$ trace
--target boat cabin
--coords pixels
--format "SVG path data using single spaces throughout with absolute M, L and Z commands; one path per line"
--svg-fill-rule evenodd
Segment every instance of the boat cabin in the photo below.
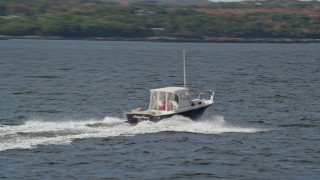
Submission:
M 166 88 L 151 89 L 150 103 L 148 111 L 158 111 L 156 112 L 163 111 L 175 111 L 179 108 L 181 107 L 185 107 L 190 105 L 190 101 L 189 89 L 185 87 L 164 87 Z

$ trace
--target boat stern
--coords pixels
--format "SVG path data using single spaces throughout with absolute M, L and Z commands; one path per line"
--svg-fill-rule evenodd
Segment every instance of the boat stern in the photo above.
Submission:
M 148 121 L 152 119 L 151 115 L 138 113 L 126 113 L 127 122 L 130 123 L 135 124 L 133 123 L 138 123 L 142 121 Z

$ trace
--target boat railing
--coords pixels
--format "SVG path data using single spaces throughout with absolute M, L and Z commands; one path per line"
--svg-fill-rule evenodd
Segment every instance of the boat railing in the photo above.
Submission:
M 214 93 L 214 91 L 210 90 L 204 90 L 206 91 L 201 91 L 198 96 L 198 99 L 203 101 L 204 100 L 209 100 L 213 97 Z

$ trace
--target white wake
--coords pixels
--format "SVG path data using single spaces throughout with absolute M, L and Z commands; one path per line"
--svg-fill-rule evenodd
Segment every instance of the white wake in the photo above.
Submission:
M 120 136 L 133 136 L 139 134 L 157 133 L 165 131 L 186 132 L 204 134 L 216 134 L 232 132 L 239 133 L 254 133 L 264 131 L 266 130 L 259 128 L 242 127 L 229 124 L 224 120 L 223 116 L 215 116 L 206 120 L 199 121 L 195 121 L 179 116 L 160 121 L 156 123 L 147 121 L 139 123 L 134 126 L 128 124 L 122 119 L 110 117 L 107 117 L 102 120 L 88 120 L 84 121 L 68 120 L 55 122 L 51 121 L 37 120 L 32 120 L 28 121 L 24 124 L 17 126 L 0 126 L 0 152 L 9 149 L 25 149 L 34 148 L 38 145 L 59 144 L 69 144 L 75 139 L 109 137 Z

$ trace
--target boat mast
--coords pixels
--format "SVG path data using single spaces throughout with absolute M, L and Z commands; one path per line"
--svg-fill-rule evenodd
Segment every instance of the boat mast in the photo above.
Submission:
M 183 48 L 183 59 L 184 73 L 184 87 L 186 87 L 186 73 L 185 60 L 185 51 Z

